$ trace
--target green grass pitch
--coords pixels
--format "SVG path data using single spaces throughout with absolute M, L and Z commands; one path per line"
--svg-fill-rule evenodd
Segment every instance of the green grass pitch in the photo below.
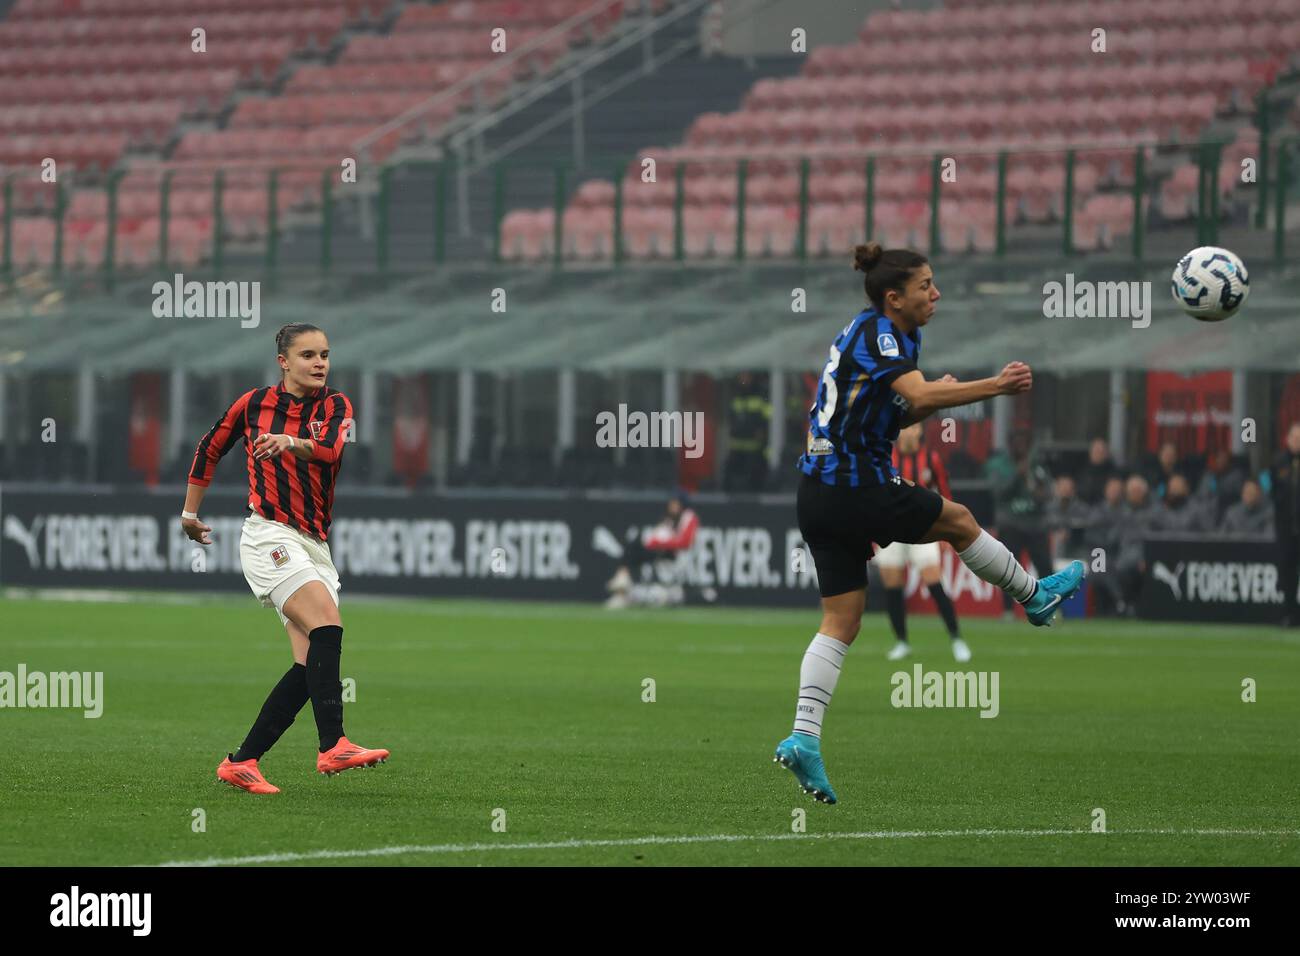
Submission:
M 330 865 L 1093 865 L 1300 865 L 1300 638 L 1278 630 L 1250 627 L 1065 621 L 1050 630 L 972 619 L 963 626 L 976 658 L 958 668 L 934 618 L 911 620 L 916 656 L 899 666 L 883 659 L 891 638 L 883 615 L 870 614 L 846 663 L 827 721 L 823 750 L 840 805 L 816 805 L 771 758 L 774 744 L 790 731 L 800 658 L 817 625 L 817 612 L 689 609 L 617 613 L 570 605 L 345 600 L 343 675 L 355 679 L 357 700 L 345 710 L 350 739 L 394 751 L 386 766 L 325 779 L 314 771 L 315 731 L 310 705 L 260 765 L 282 794 L 256 798 L 215 782 L 214 767 L 240 741 L 291 657 L 275 615 L 240 596 L 185 603 L 147 596 L 129 603 L 0 600 L 0 671 L 103 671 L 105 713 L 97 720 L 69 710 L 0 709 L 7 752 L 0 816 L 0 857 L 6 865 L 118 865 L 205 861 Z M 895 709 L 889 675 L 918 661 L 929 670 L 986 670 L 1000 674 L 1000 714 L 982 720 L 975 710 Z M 1242 702 L 1242 680 L 1257 681 L 1257 702 Z M 1107 833 L 1091 832 L 1094 807 L 1104 809 Z M 655 702 L 642 701 L 645 678 L 655 680 Z M 793 833 L 798 808 L 806 811 L 806 833 Z M 204 811 L 206 830 L 193 832 L 196 809 Z M 504 810 L 504 833 L 492 827 L 497 809 Z

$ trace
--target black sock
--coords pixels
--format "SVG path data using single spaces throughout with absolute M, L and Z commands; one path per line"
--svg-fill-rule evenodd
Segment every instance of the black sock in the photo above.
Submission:
M 889 617 L 897 640 L 907 642 L 907 637 L 903 592 L 902 588 L 886 588 L 886 605 Z
M 948 630 L 950 638 L 955 640 L 960 637 L 955 611 L 952 603 L 940 583 L 927 585 L 928 590 L 938 609 Z
M 264 703 L 260 713 L 244 742 L 233 756 L 233 763 L 251 759 L 259 759 L 273 746 L 292 723 L 309 698 L 305 665 L 295 663 L 281 678 Z
M 310 644 L 307 657 L 306 678 L 320 740 L 320 753 L 331 749 L 343 735 L 343 710 L 340 674 L 341 645 L 343 630 L 341 626 L 328 625 L 314 628 L 309 634 Z

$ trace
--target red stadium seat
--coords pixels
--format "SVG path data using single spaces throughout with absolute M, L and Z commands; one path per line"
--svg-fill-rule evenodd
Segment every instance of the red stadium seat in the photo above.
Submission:
M 76 0 L 75 4 L 18 0 L 0 25 L 0 163 L 31 167 L 52 154 L 64 164 L 104 169 L 125 159 L 128 150 L 159 151 L 179 139 L 171 160 L 194 166 L 209 165 L 206 177 L 179 171 L 172 187 L 171 212 L 177 225 L 176 257 L 197 260 L 210 238 L 211 164 L 242 160 L 277 160 L 296 164 L 328 157 L 330 163 L 378 125 L 497 61 L 489 46 L 491 27 L 507 22 L 510 48 L 518 49 L 562 21 L 588 9 L 586 0 L 495 0 L 406 6 L 388 34 L 354 36 L 337 63 L 289 65 L 294 52 L 313 53 L 345 40 L 345 25 L 379 23 L 389 0 L 281 0 L 270 7 L 261 0 L 205 0 L 202 16 L 177 10 L 171 0 Z M 124 179 L 119 199 L 119 224 L 124 235 L 129 221 L 134 236 L 123 246 L 135 260 L 144 255 L 158 208 L 158 177 Z M 223 202 L 228 232 L 252 239 L 266 222 L 266 172 L 262 169 L 246 182 L 231 170 Z M 431 138 L 474 94 L 466 89 L 429 110 L 406 128 L 373 144 L 367 158 L 381 163 L 403 139 Z M 244 98 L 223 130 L 197 129 L 181 135 L 180 119 L 218 116 L 239 84 L 262 86 L 289 72 L 284 95 Z M 81 190 L 73 195 L 72 208 L 92 225 L 77 235 L 77 254 L 96 254 L 100 226 L 92 218 L 104 214 L 101 190 Z M 284 173 L 277 201 L 283 209 L 318 198 L 321 168 Z M 568 51 L 566 37 L 556 36 L 528 57 L 527 70 L 545 69 Z M 478 89 L 489 102 L 503 95 L 514 80 L 507 70 L 494 70 L 479 79 Z M 618 4 L 588 29 L 571 32 L 570 41 L 584 42 L 612 28 L 624 12 Z M 593 206 L 590 216 L 578 217 L 580 236 L 597 236 L 603 211 Z M 196 24 L 207 31 L 209 48 L 201 57 L 190 51 L 189 33 Z M 52 203 L 38 187 L 15 183 L 22 201 Z M 534 221 L 528 231 L 529 255 L 539 255 L 540 233 Z
M 685 255 L 692 258 L 720 258 L 735 254 L 736 209 L 728 204 L 685 209 L 683 216 L 683 250 Z
M 671 258 L 674 252 L 673 214 L 671 209 L 640 208 L 626 210 L 624 218 L 624 247 L 630 257 L 641 259 L 659 258 L 664 259 Z

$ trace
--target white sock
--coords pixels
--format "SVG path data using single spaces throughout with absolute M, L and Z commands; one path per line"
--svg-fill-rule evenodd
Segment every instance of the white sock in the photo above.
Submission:
M 834 690 L 848 645 L 819 632 L 815 636 L 805 652 L 800 671 L 800 688 L 793 731 L 820 738 L 821 727 Z
M 1028 601 L 1034 594 L 1037 588 L 1037 582 L 1019 563 L 1006 546 L 982 529 L 975 542 L 966 550 L 958 552 L 958 556 L 977 577 L 1000 588 L 1021 603 Z

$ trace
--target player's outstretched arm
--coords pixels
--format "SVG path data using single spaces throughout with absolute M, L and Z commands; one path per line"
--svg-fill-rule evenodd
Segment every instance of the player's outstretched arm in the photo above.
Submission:
M 908 412 L 904 416 L 900 424 L 900 428 L 905 428 L 922 421 L 935 411 L 935 409 L 923 412 L 918 412 L 917 409 L 909 404 Z M 959 381 L 953 376 L 948 374 L 937 380 L 940 383 L 955 382 Z
M 927 382 L 920 370 L 914 370 L 900 376 L 891 383 L 891 387 L 909 403 L 909 412 L 903 421 L 904 425 L 920 421 L 939 409 L 970 404 L 1004 394 L 1014 394 L 1027 391 L 1032 387 L 1032 372 L 1028 365 L 1020 362 L 1010 362 L 998 376 L 967 382 L 959 382 L 948 376 L 941 380 Z

